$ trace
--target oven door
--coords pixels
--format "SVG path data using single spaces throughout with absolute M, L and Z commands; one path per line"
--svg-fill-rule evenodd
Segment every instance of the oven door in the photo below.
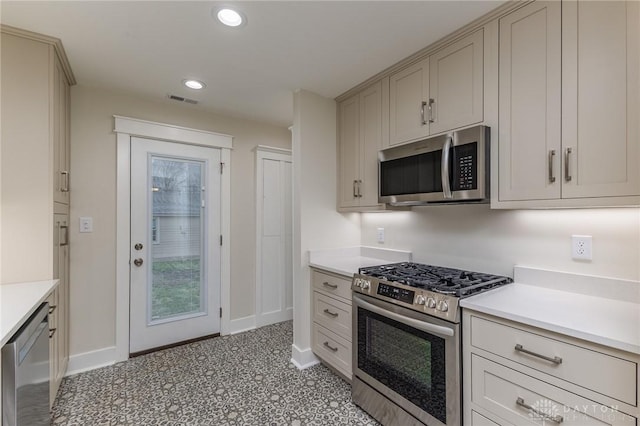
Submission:
M 353 367 L 355 376 L 425 424 L 443 426 L 460 425 L 461 392 L 460 387 L 460 325 L 451 323 L 414 311 L 362 295 L 354 294 L 353 327 Z

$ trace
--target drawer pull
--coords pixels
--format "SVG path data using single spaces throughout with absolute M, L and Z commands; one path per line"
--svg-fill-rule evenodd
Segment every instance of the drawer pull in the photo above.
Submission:
M 523 398 L 518 397 L 516 401 L 517 405 L 526 409 L 545 419 L 547 419 L 559 424 L 563 422 L 563 417 L 559 415 L 551 415 L 537 409 L 525 403 Z
M 49 313 L 49 315 L 53 314 L 54 310 L 55 311 L 57 307 L 57 305 L 50 305 L 48 313 Z
M 57 330 L 57 328 L 53 328 L 49 330 L 49 337 L 51 340 L 55 334 Z
M 323 281 L 323 286 L 328 287 L 332 289 L 337 289 L 338 287 L 338 285 L 334 284 L 330 284 L 330 283 L 325 281 L 324 283 Z
M 553 358 L 543 355 L 524 349 L 524 347 L 520 344 L 516 344 L 514 349 L 518 352 L 520 352 L 536 357 L 540 358 L 558 365 L 562 363 L 562 358 L 557 356 L 553 357 Z
M 338 350 L 338 348 L 336 347 L 332 347 L 326 340 L 322 345 L 333 352 L 337 352 Z
M 332 312 L 328 309 L 324 309 L 324 313 L 333 317 L 334 317 L 334 318 L 339 316 L 339 314 L 337 313 Z

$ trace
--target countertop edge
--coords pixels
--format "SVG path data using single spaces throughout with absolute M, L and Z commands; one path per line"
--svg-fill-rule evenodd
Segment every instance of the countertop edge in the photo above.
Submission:
M 48 280 L 33 282 L 10 284 L 2 284 L 0 287 L 5 286 L 27 286 L 35 284 L 44 286 L 42 288 L 37 290 L 39 294 L 29 301 L 31 305 L 25 312 L 19 314 L 20 318 L 16 321 L 14 323 L 9 330 L 3 332 L 0 341 L 0 347 L 7 343 L 26 321 L 47 298 L 58 285 L 59 281 L 57 278 L 53 280 Z M 6 309 L 4 306 L 0 306 L 0 314 Z M 4 298 L 0 303 L 4 304 L 5 302 Z

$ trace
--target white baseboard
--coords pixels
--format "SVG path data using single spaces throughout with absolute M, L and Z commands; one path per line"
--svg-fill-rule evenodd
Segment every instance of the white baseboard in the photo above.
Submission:
M 116 347 L 114 346 L 74 355 L 70 357 L 67 371 L 65 375 L 68 376 L 95 369 L 111 365 L 115 363 L 116 353 Z
M 320 360 L 315 356 L 310 348 L 302 350 L 294 344 L 292 346 L 292 356 L 291 361 L 298 369 L 302 370 L 313 366 L 320 363 Z
M 256 320 L 255 315 L 251 315 L 246 317 L 235 319 L 230 320 L 229 333 L 231 335 L 255 329 L 256 327 Z

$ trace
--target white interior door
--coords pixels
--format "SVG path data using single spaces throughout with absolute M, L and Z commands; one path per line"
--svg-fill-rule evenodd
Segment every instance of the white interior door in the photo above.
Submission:
M 292 217 L 292 171 L 290 154 L 257 150 L 257 225 L 256 312 L 256 323 L 257 327 L 292 319 L 293 314 Z
M 130 354 L 220 332 L 221 232 L 220 149 L 200 147 L 131 137 L 131 256 L 130 303 Z

